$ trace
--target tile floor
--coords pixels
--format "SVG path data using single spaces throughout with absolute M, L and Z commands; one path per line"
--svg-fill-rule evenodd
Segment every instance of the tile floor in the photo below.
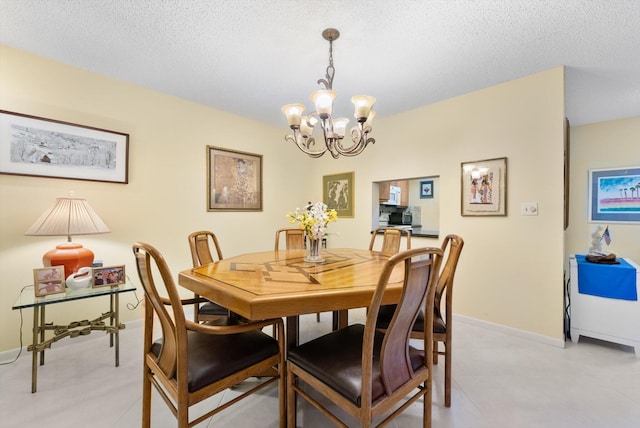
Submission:
M 454 339 L 452 408 L 443 407 L 443 364 L 436 365 L 433 402 L 433 428 L 532 428 L 537 427 L 580 428 L 630 428 L 640 426 L 640 362 L 630 348 L 582 338 L 579 344 L 568 342 L 565 350 L 460 321 L 456 321 Z M 139 324 L 133 324 L 121 332 L 120 367 L 114 368 L 114 355 L 105 336 L 95 332 L 86 338 L 60 341 L 48 351 L 46 363 L 38 372 L 38 393 L 30 393 L 31 354 L 24 352 L 15 363 L 0 366 L 0 427 L 48 427 L 132 428 L 140 426 L 141 402 L 141 360 L 142 330 Z M 277 386 L 272 386 L 206 421 L 198 427 L 277 427 Z M 298 425 L 305 427 L 325 427 L 333 425 L 309 405 L 299 405 Z M 330 314 L 322 314 L 322 323 L 316 323 L 314 314 L 302 317 L 303 340 L 330 329 Z M 175 427 L 175 420 L 159 397 L 154 395 L 152 421 L 154 427 Z M 388 426 L 405 428 L 421 426 L 421 400 Z M 229 391 L 212 398 L 213 402 L 226 399 L 238 391 Z M 362 319 L 363 313 L 351 310 L 351 319 Z

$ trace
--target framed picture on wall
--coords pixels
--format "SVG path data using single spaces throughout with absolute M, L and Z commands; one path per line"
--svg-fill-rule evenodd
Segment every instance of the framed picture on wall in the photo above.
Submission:
M 122 183 L 128 183 L 128 134 L 2 110 L 0 110 L 0 173 L 18 175 Z
M 354 172 L 345 173 L 323 176 L 323 202 L 327 205 L 329 209 L 336 209 L 338 217 L 347 218 L 354 218 Z
M 433 180 L 426 180 L 424 181 L 420 181 L 420 198 L 424 199 L 425 198 L 433 198 L 434 190 L 433 185 L 434 187 Z
M 607 169 L 593 169 L 589 171 L 589 221 L 596 223 L 640 223 L 640 166 L 623 168 Z
M 207 146 L 207 211 L 262 211 L 263 194 L 262 187 L 262 155 L 238 151 L 212 146 Z
M 461 163 L 461 187 L 462 191 L 461 196 L 461 216 L 507 216 L 507 210 L 506 199 L 507 191 L 507 157 L 501 158 L 489 159 L 477 161 L 465 162 Z

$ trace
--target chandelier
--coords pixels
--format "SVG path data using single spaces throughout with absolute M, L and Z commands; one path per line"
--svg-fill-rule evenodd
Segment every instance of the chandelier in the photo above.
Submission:
M 317 90 L 311 94 L 310 99 L 315 105 L 315 111 L 307 115 L 302 114 L 305 108 L 304 104 L 288 104 L 281 108 L 293 133 L 285 136 L 285 140 L 295 143 L 300 150 L 314 158 L 320 157 L 328 150 L 336 160 L 340 155 L 347 156 L 355 156 L 361 153 L 369 143 L 375 143 L 375 139 L 368 136 L 372 130 L 371 123 L 375 115 L 372 106 L 375 102 L 375 98 L 367 95 L 354 95 L 351 100 L 355 107 L 355 116 L 357 123 L 350 131 L 351 140 L 347 145 L 345 135 L 349 118 L 332 118 L 332 106 L 336 96 L 336 92 L 332 90 L 332 86 L 335 70 L 333 63 L 333 41 L 339 38 L 340 33 L 337 29 L 329 28 L 323 31 L 322 35 L 324 39 L 329 41 L 329 64 L 326 70 L 326 79 L 319 79 L 317 83 L 324 85 L 325 89 Z M 316 142 L 313 136 L 314 126 L 320 123 L 324 140 L 324 147 L 316 147 Z

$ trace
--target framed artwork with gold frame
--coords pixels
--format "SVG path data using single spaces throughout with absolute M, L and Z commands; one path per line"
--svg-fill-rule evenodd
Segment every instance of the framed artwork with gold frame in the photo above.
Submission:
M 262 155 L 238 151 L 212 146 L 207 146 L 207 211 L 262 211 L 263 201 L 262 176 Z
M 461 162 L 461 216 L 507 216 L 507 157 L 498 158 L 467 162 Z
M 354 172 L 343 173 L 323 176 L 323 202 L 327 205 L 328 209 L 336 209 L 339 218 L 353 218 L 355 210 L 354 205 Z

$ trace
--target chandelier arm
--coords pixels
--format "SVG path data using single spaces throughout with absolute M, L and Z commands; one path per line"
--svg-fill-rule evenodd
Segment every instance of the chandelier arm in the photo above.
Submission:
M 285 135 L 285 141 L 290 142 L 294 144 L 302 151 L 306 154 L 313 158 L 318 158 L 324 155 L 327 150 L 326 148 L 321 151 L 317 151 L 309 150 L 310 145 L 315 145 L 315 141 L 314 138 L 304 138 L 299 131 L 294 129 L 294 133 Z

